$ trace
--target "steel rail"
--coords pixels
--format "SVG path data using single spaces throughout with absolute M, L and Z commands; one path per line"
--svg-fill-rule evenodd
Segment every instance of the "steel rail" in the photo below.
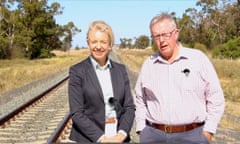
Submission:
M 4 123 L 8 121 L 22 111 L 34 103 L 38 100 L 42 98 L 42 97 L 48 93 L 53 89 L 55 88 L 69 78 L 69 76 L 66 76 L 66 77 L 57 83 L 53 86 L 49 88 L 40 94 L 35 97 L 24 104 L 20 106 L 8 113 L 0 117 L 0 126 L 3 125 L 4 125 Z
M 59 138 L 64 130 L 69 121 L 71 117 L 69 111 L 65 116 L 63 120 L 61 122 L 57 127 L 50 137 L 48 139 L 46 143 L 47 144 L 49 144 L 56 143 Z

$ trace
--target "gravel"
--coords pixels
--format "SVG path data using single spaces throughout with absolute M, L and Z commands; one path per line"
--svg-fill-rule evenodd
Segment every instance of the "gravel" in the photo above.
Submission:
M 64 71 L 61 71 L 52 75 L 49 75 L 48 77 L 35 81 L 32 82 L 22 87 L 15 89 L 12 90 L 0 95 L 0 117 L 9 112 L 10 112 L 23 104 L 31 99 L 32 99 L 43 92 L 62 80 L 68 76 L 68 70 Z

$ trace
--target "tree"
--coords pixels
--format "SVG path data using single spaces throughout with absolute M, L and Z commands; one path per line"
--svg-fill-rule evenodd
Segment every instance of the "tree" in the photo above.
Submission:
M 0 5 L 0 31 L 1 29 L 0 33 L 1 41 L 2 43 L 0 47 L 0 58 L 5 58 L 10 59 L 12 55 L 13 44 L 15 35 L 15 23 L 14 23 L 16 20 L 16 11 L 10 12 L 8 8 L 10 7 L 11 2 L 11 0 L 9 4 L 7 1 L 3 1 Z
M 148 36 L 142 35 L 138 37 L 135 42 L 135 47 L 141 49 L 143 49 L 148 47 L 150 43 L 150 40 Z
M 127 46 L 127 38 L 120 38 L 120 46 L 118 47 L 122 48 L 126 48 Z
M 69 22 L 68 24 L 63 26 L 62 33 L 63 31 L 63 38 L 64 36 L 63 41 L 63 48 L 61 48 L 65 51 L 69 50 L 72 46 L 71 44 L 72 40 L 72 38 L 77 32 L 81 32 L 81 30 L 76 27 L 73 22 Z
M 57 14 L 61 13 L 61 11 L 59 11 L 60 6 L 58 3 L 54 3 L 50 6 L 47 5 L 47 0 L 20 0 L 18 4 L 18 8 L 21 12 L 21 16 L 22 30 L 19 34 L 23 35 L 25 40 L 23 44 L 25 46 L 25 50 L 26 56 L 27 57 L 31 59 L 45 57 L 49 57 L 50 55 L 50 51 L 56 48 L 61 46 L 56 44 L 60 44 L 59 39 L 57 34 L 58 26 L 55 22 L 54 15 Z M 45 52 L 42 55 L 41 52 Z
M 17 52 L 30 59 L 40 58 L 51 57 L 51 50 L 56 49 L 61 49 L 63 44 L 65 45 L 68 50 L 71 46 L 72 38 L 76 33 L 81 31 L 74 25 L 73 21 L 68 23 L 68 24 L 63 26 L 56 24 L 54 17 L 56 15 L 62 14 L 62 9 L 59 3 L 54 2 L 49 6 L 46 0 L 2 0 L 0 4 L 0 43 L 0 58 L 11 58 L 13 53 Z M 14 7 L 10 7 L 14 5 Z
M 182 31 L 180 34 L 180 39 L 183 43 L 187 43 L 193 46 L 197 42 L 206 45 L 209 49 L 213 48 L 218 45 L 226 42 L 231 39 L 236 38 L 234 37 L 239 36 L 238 31 L 240 20 L 240 15 L 239 8 L 237 8 L 237 4 L 228 0 L 198 0 L 196 4 L 201 9 L 188 8 L 183 15 L 182 18 L 177 19 L 179 26 Z
M 195 23 L 194 22 L 191 18 L 191 17 L 186 14 L 183 14 L 182 18 L 177 21 L 180 29 L 181 30 L 179 38 L 180 38 L 179 41 L 188 42 L 188 43 L 193 45 L 195 41 L 196 35 Z M 194 9 L 189 9 L 189 11 L 196 11 L 195 9 L 193 10 Z
M 229 40 L 228 42 L 214 49 L 213 53 L 213 57 L 219 58 L 219 57 L 223 58 L 236 59 L 240 57 L 240 37 L 238 38 Z

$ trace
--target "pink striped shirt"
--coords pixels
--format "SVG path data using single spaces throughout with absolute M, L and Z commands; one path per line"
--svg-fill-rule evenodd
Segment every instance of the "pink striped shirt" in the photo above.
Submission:
M 136 131 L 141 131 L 145 126 L 145 120 L 155 123 L 172 125 L 185 124 L 196 122 L 201 122 L 205 121 L 204 130 L 209 132 L 216 133 L 217 126 L 224 111 L 225 103 L 223 92 L 216 72 L 208 57 L 200 51 L 195 49 L 185 48 L 180 45 L 179 54 L 173 63 L 170 64 L 159 56 L 159 53 L 155 53 L 147 59 L 144 62 L 135 87 L 135 94 L 134 98 L 136 107 Z

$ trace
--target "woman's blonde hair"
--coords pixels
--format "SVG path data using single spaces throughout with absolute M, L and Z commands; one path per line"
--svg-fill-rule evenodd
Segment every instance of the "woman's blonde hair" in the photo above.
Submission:
M 112 29 L 108 24 L 103 21 L 99 20 L 95 21 L 94 21 L 90 24 L 87 34 L 87 42 L 89 39 L 89 35 L 90 31 L 97 31 L 106 32 L 109 38 L 110 46 L 112 47 L 114 43 L 114 35 Z

